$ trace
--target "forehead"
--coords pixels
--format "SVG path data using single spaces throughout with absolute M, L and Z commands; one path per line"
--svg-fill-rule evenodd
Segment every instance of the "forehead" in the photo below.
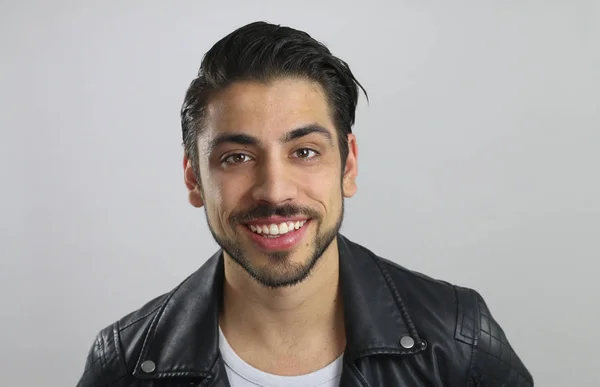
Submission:
M 250 134 L 265 141 L 275 140 L 287 131 L 310 124 L 318 124 L 328 129 L 334 134 L 329 105 L 324 91 L 318 82 L 294 78 L 282 78 L 267 83 L 246 81 L 234 83 L 213 97 L 207 107 L 206 124 L 203 133 L 210 137 L 223 133 L 232 132 Z

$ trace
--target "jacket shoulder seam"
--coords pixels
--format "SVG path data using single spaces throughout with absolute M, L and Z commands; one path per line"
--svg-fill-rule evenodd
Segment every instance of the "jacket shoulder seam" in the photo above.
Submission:
M 457 318 L 454 339 L 470 346 L 469 364 L 466 376 L 466 385 L 471 386 L 473 381 L 472 377 L 475 361 L 475 350 L 478 339 L 478 332 L 480 328 L 479 313 L 479 307 L 476 298 L 476 294 L 473 290 L 466 288 L 454 286 L 457 302 Z M 473 333 L 469 334 L 465 331 L 467 325 L 472 325 L 472 329 L 468 329 Z
M 105 353 L 105 341 L 102 335 L 100 334 L 97 339 L 97 344 L 99 351 L 99 355 L 101 374 L 103 378 L 105 383 L 108 385 L 110 384 L 106 378 L 107 363 Z
M 114 322 L 110 328 L 110 331 L 106 330 L 106 338 L 103 337 L 103 341 L 107 341 L 112 339 L 112 346 L 111 351 L 114 355 L 110 360 L 110 371 L 113 376 L 111 380 L 107 380 L 109 386 L 115 386 L 117 382 L 127 376 L 127 368 L 125 362 L 126 361 L 122 352 L 120 338 L 118 332 L 118 322 Z M 106 357 L 104 349 L 101 354 L 105 358 L 104 361 L 106 366 L 105 369 L 109 371 L 109 361 Z
M 120 362 L 122 369 L 123 377 L 127 376 L 127 365 L 125 357 L 121 344 L 121 339 L 120 334 L 121 330 L 119 328 L 119 323 L 118 321 L 113 324 L 113 337 L 115 348 L 115 352 L 117 357 Z
M 454 286 L 457 303 L 457 318 L 454 338 L 459 341 L 472 346 L 476 346 L 478 340 L 479 324 L 479 308 L 475 292 L 470 289 L 457 286 Z

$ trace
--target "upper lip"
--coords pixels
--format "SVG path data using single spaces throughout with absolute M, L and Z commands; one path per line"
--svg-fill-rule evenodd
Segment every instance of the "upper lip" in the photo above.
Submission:
M 243 223 L 249 225 L 264 224 L 276 224 L 308 220 L 308 217 L 299 216 L 291 217 L 286 217 L 275 216 L 267 218 L 256 219 L 249 221 Z

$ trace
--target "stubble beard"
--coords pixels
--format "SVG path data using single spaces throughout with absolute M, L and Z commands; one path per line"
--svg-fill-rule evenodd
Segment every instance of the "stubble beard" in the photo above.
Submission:
M 344 214 L 344 198 L 341 202 L 341 212 L 335 224 L 329 230 L 321 230 L 322 224 L 315 217 L 311 217 L 310 225 L 314 224 L 317 228 L 315 236 L 310 244 L 312 248 L 307 261 L 291 262 L 290 257 L 294 252 L 283 251 L 266 253 L 267 263 L 262 267 L 258 267 L 251 262 L 240 243 L 241 238 L 237 235 L 232 238 L 228 238 L 217 234 L 209 219 L 205 205 L 204 209 L 209 229 L 214 239 L 224 252 L 228 254 L 234 262 L 240 266 L 252 278 L 262 286 L 273 289 L 294 286 L 307 279 L 322 256 L 336 238 L 343 222 Z

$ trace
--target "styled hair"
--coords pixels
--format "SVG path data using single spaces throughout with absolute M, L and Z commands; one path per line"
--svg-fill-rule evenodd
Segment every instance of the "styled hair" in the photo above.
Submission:
M 365 90 L 355 78 L 346 62 L 333 55 L 328 48 L 305 32 L 288 27 L 262 22 L 254 22 L 237 29 L 217 42 L 203 57 L 197 77 L 192 81 L 186 93 L 181 110 L 181 118 L 183 145 L 186 153 L 198 178 L 200 177 L 197 137 L 203 126 L 203 121 L 211 96 L 238 81 L 257 81 L 266 83 L 284 77 L 294 77 L 318 82 L 324 90 L 329 105 L 339 141 L 340 154 L 343 168 L 349 152 L 347 136 L 352 130 L 355 120 L 355 113 L 358 100 L 359 88 L 368 96 Z

